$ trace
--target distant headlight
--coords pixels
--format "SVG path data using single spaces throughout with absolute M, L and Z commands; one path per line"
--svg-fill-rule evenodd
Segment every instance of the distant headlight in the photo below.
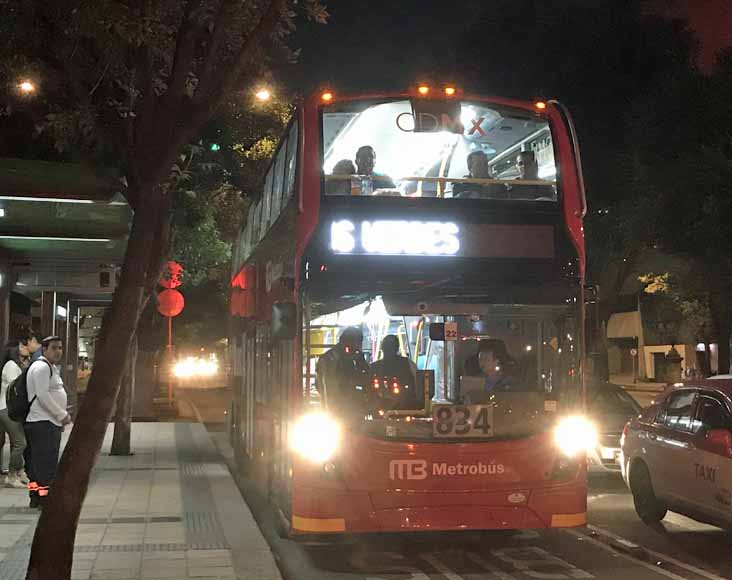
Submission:
M 290 449 L 302 457 L 314 463 L 322 463 L 329 460 L 337 450 L 341 439 L 341 426 L 332 416 L 324 412 L 314 412 L 303 416 L 296 420 L 290 433 Z
M 173 374 L 179 378 L 206 377 L 215 376 L 218 372 L 218 364 L 216 360 L 206 360 L 193 357 L 189 357 L 176 363 L 173 368 Z
M 597 443 L 597 430 L 593 423 L 585 417 L 579 415 L 567 417 L 561 420 L 554 430 L 555 441 L 560 450 L 569 457 L 574 457 L 590 449 L 594 448 Z

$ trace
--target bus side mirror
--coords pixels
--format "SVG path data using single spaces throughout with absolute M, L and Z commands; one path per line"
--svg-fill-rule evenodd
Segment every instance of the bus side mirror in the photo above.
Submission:
M 272 309 L 271 334 L 273 340 L 291 340 L 295 338 L 297 334 L 297 308 L 295 304 L 290 302 L 274 303 Z

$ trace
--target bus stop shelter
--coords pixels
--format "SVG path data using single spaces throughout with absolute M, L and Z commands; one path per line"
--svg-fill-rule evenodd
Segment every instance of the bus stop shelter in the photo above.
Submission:
M 124 183 L 113 171 L 80 165 L 16 159 L 0 159 L 0 338 L 3 344 L 24 327 L 31 327 L 45 337 L 52 334 L 61 336 L 65 342 L 64 381 L 70 393 L 75 395 L 77 376 L 83 376 L 84 361 L 92 354 L 95 335 L 101 325 L 101 318 L 114 293 L 131 225 L 132 211 L 122 196 Z

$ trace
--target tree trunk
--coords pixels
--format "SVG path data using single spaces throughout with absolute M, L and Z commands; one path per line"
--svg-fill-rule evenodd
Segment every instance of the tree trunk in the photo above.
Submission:
M 137 325 L 143 301 L 145 283 L 158 235 L 165 224 L 160 215 L 164 192 L 152 186 L 137 192 L 138 205 L 135 212 L 119 285 L 114 295 L 108 316 L 104 319 L 94 366 L 85 396 L 72 432 L 60 461 L 47 503 L 42 512 L 35 531 L 26 580 L 69 580 L 71 574 L 75 536 L 81 507 L 87 492 L 91 473 L 101 448 L 125 368 L 126 358 L 122 353 L 127 353 Z
M 111 447 L 111 455 L 131 455 L 131 430 L 132 412 L 135 389 L 136 366 L 137 360 L 137 340 L 135 335 L 132 339 L 127 357 L 127 364 L 118 395 L 114 420 L 114 429 Z

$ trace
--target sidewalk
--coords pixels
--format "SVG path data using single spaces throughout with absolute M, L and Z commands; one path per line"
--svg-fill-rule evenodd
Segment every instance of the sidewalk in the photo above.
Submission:
M 133 580 L 152 579 L 209 580 L 213 579 L 282 580 L 274 558 L 247 506 L 244 502 L 221 456 L 212 443 L 203 425 L 196 423 L 135 423 L 132 428 L 134 457 L 112 457 L 108 455 L 111 438 L 111 425 L 80 517 L 75 546 L 73 580 Z M 26 491 L 1 488 L 0 493 L 0 568 L 2 580 L 22 580 L 25 575 L 37 514 L 28 508 Z

